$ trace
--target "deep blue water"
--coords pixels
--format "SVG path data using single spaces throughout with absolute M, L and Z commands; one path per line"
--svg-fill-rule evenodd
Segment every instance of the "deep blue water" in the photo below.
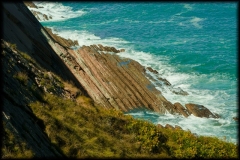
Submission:
M 112 2 L 108 3 L 98 2 L 99 3 L 87 2 L 83 3 L 77 2 L 47 3 L 42 4 L 38 2 L 37 5 L 43 5 L 44 9 L 38 9 L 54 18 L 50 21 L 41 21 L 43 26 L 51 27 L 55 32 L 64 37 L 78 40 L 79 45 L 101 44 L 126 49 L 125 53 L 119 53 L 120 56 L 132 58 L 145 66 L 149 66 L 157 70 L 162 77 L 167 79 L 175 88 L 180 87 L 190 95 L 186 96 L 174 95 L 167 90 L 161 90 L 163 95 L 172 103 L 179 102 L 183 105 L 187 103 L 195 103 L 203 105 L 222 117 L 219 119 L 213 119 L 199 118 L 192 116 L 187 118 L 167 114 L 163 115 L 149 111 L 137 110 L 128 113 L 137 118 L 142 118 L 147 119 L 155 123 L 178 125 L 200 135 L 216 136 L 220 138 L 226 137 L 228 141 L 237 142 L 237 130 L 238 124 L 232 118 L 238 115 L 238 103 L 237 86 L 238 82 L 237 67 L 237 3 L 162 3 L 158 2 L 152 3 L 142 2 L 120 3 Z

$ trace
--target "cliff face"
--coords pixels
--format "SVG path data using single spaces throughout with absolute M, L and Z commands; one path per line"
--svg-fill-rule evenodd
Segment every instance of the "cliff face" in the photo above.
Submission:
M 3 5 L 2 11 L 3 21 L 2 28 L 3 26 L 3 36 L 1 42 L 2 49 L 1 58 L 3 75 L 1 77 L 3 81 L 2 96 L 3 101 L 2 112 L 3 127 L 7 128 L 22 141 L 27 143 L 36 155 L 36 157 L 54 157 L 59 156 L 62 154 L 55 149 L 44 132 L 42 121 L 37 118 L 32 112 L 28 105 L 30 103 L 40 99 L 45 92 L 52 92 L 60 96 L 69 94 L 59 83 L 57 76 L 65 81 L 72 81 L 80 89 L 78 94 L 87 94 L 75 77 L 53 50 L 40 30 L 44 29 L 28 9 L 23 3 L 2 3 Z M 50 87 L 54 85 L 54 89 Z

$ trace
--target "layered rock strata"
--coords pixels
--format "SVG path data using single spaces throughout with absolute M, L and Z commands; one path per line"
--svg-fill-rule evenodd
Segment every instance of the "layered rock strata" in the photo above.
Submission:
M 187 117 L 192 114 L 196 116 L 210 118 L 208 114 L 201 114 L 201 108 L 197 107 L 193 108 L 185 108 L 179 103 L 175 103 L 174 105 L 163 96 L 160 91 L 155 88 L 155 85 L 163 89 L 166 85 L 171 92 L 175 94 L 186 96 L 189 94 L 180 88 L 174 88 L 170 82 L 160 76 L 158 72 L 150 67 L 144 67 L 134 60 L 121 58 L 114 53 L 125 52 L 125 49 L 117 49 L 113 47 L 106 46 L 100 45 L 102 44 L 81 47 L 77 50 L 70 49 L 71 46 L 78 45 L 77 41 L 67 40 L 53 33 L 50 28 L 40 29 L 47 39 L 49 43 L 57 54 L 64 62 L 93 100 L 97 103 L 108 108 L 113 107 L 124 111 L 128 111 L 135 108 L 145 108 L 153 110 L 157 112 L 164 113 L 179 114 Z M 38 7 L 31 4 L 25 4 L 31 7 Z M 153 73 L 156 78 L 154 78 L 147 71 Z M 215 118 L 215 116 L 210 116 Z M 199 114 L 195 113 L 199 112 Z
M 63 47 L 56 42 L 52 41 L 50 36 L 43 30 L 44 33 L 54 50 L 65 63 L 76 77 L 93 100 L 97 103 L 108 108 L 114 108 L 127 111 L 137 108 L 146 108 L 161 113 L 179 114 L 187 117 L 193 113 L 194 116 L 203 117 L 209 117 L 209 114 L 201 114 L 201 108 L 185 108 L 179 103 L 175 103 L 174 105 L 165 98 L 155 87 L 147 77 L 150 76 L 146 73 L 146 69 L 155 74 L 158 74 L 158 72 L 149 67 L 146 68 L 134 60 L 126 58 L 122 58 L 115 54 L 125 50 L 118 50 L 114 47 L 104 46 L 100 44 L 97 45 L 83 46 L 77 50 L 67 49 Z M 176 94 L 188 95 L 188 93 L 180 89 L 178 91 L 171 89 Z M 158 77 L 158 79 L 168 86 L 172 86 L 165 78 Z M 211 113 L 213 118 L 218 118 Z M 199 110 L 199 114 L 195 114 L 198 112 Z

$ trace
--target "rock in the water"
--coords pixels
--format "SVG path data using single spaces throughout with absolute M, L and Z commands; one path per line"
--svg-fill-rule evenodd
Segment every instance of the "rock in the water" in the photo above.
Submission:
M 189 114 L 186 108 L 184 108 L 179 102 L 175 102 L 177 103 L 174 103 L 174 107 L 175 106 L 177 111 L 175 112 L 177 112 L 185 117 L 188 117 L 189 115 Z
M 186 108 L 187 108 L 189 113 L 192 114 L 197 117 L 201 117 L 212 118 L 219 118 L 218 116 L 214 114 L 208 109 L 202 105 L 195 104 L 189 103 L 190 104 L 185 104 Z
M 158 72 L 150 67 L 147 67 L 147 69 L 151 72 L 155 74 L 158 74 Z
M 236 121 L 238 121 L 238 117 L 234 117 L 232 118 Z
M 125 52 L 125 49 L 120 49 L 119 51 L 121 52 Z
M 165 79 L 160 77 L 156 78 L 161 81 L 166 85 L 171 86 L 171 83 Z
M 186 96 L 184 95 L 188 95 L 189 94 L 185 91 L 183 91 L 180 87 L 176 88 L 172 88 L 171 91 L 175 94 L 182 95 Z

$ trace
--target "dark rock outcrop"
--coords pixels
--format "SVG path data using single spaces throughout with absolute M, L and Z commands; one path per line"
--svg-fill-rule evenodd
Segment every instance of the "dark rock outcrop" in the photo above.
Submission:
M 233 117 L 233 120 L 238 121 L 238 117 Z
M 208 109 L 202 105 L 195 104 L 189 103 L 190 104 L 185 104 L 186 107 L 189 113 L 192 114 L 197 117 L 201 117 L 212 118 L 218 118 L 220 117 L 216 114 L 214 114 Z
M 150 67 L 147 67 L 148 70 L 153 73 L 158 74 L 158 72 Z
M 158 77 L 158 80 L 162 81 L 165 85 L 170 86 L 171 86 L 171 83 L 164 78 Z

